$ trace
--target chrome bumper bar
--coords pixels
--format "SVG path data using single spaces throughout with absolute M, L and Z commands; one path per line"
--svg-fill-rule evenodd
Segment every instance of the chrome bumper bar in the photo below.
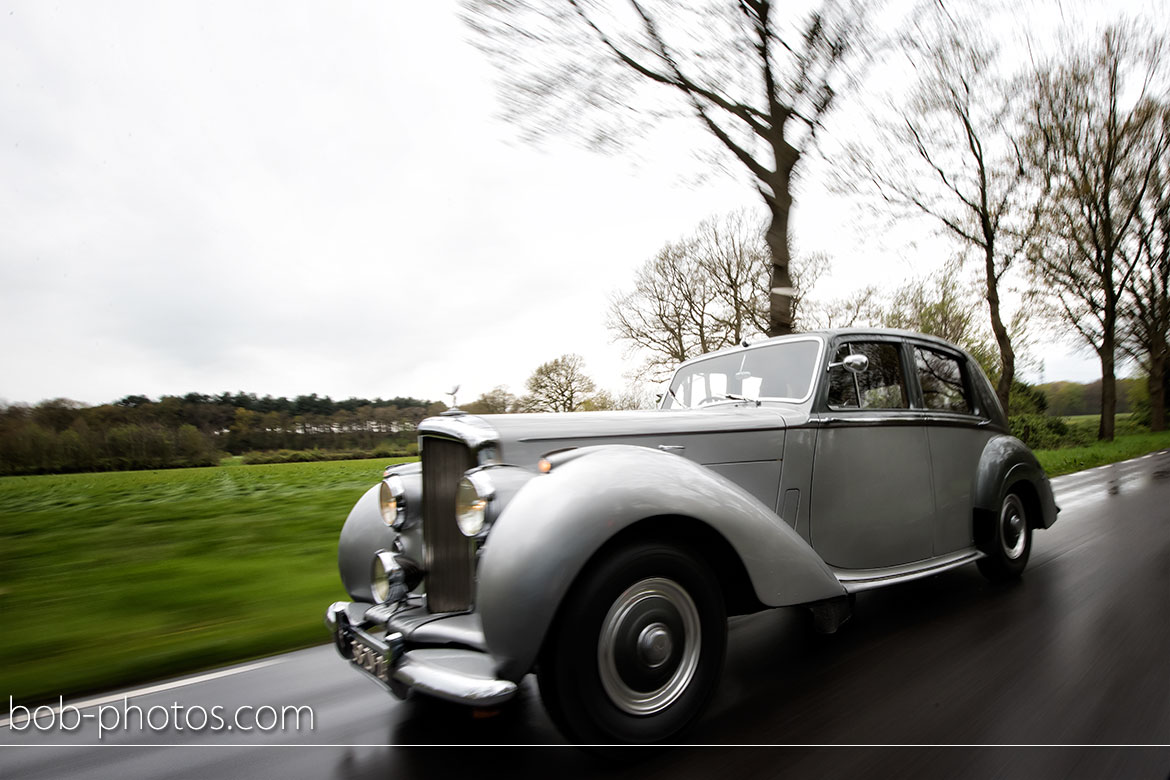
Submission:
M 494 660 L 485 651 L 456 646 L 416 647 L 408 638 L 414 634 L 423 634 L 419 638 L 429 643 L 442 644 L 445 637 L 453 645 L 474 643 L 476 637 L 463 626 L 454 626 L 448 632 L 441 629 L 441 619 L 412 626 L 410 620 L 398 621 L 383 607 L 337 601 L 326 610 L 325 621 L 333 633 L 335 645 L 340 655 L 365 674 L 381 683 L 399 698 L 405 698 L 411 690 L 449 701 L 476 707 L 492 707 L 511 699 L 519 688 L 515 682 L 496 678 Z M 364 629 L 368 626 L 385 623 L 386 629 L 382 638 Z

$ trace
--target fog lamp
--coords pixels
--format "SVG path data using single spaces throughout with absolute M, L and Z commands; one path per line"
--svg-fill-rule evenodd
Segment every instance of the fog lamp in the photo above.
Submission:
M 408 590 L 405 573 L 394 555 L 387 551 L 379 551 L 372 562 L 371 591 L 376 604 L 397 603 L 406 597 Z

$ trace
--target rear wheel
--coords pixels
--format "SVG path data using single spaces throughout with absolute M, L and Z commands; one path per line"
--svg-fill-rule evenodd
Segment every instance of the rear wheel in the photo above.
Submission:
M 726 642 L 726 615 L 720 588 L 707 564 L 686 550 L 649 543 L 641 543 L 623 548 L 589 568 L 564 602 L 541 658 L 537 672 L 542 698 L 553 720 L 571 741 L 590 744 L 651 743 L 666 741 L 698 718 L 714 691 L 721 671 Z
M 1002 503 L 1000 512 L 996 521 L 994 538 L 986 550 L 988 556 L 978 561 L 978 566 L 982 574 L 993 582 L 1002 582 L 1018 579 L 1026 566 L 1030 554 L 1031 534 L 1023 501 L 1018 493 L 1012 492 L 1006 495 Z

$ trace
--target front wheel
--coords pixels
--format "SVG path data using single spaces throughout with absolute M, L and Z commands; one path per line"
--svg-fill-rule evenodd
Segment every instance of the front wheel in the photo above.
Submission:
M 726 644 L 726 615 L 720 588 L 707 564 L 687 551 L 646 542 L 623 548 L 589 568 L 565 601 L 542 654 L 537 673 L 541 694 L 552 719 L 571 741 L 589 744 L 665 742 L 699 717 L 719 681 Z
M 1023 501 L 1018 493 L 1011 492 L 1006 495 L 1001 506 L 1001 510 L 996 521 L 994 538 L 986 551 L 987 556 L 976 563 L 985 577 L 994 582 L 1004 582 L 1018 579 L 1026 566 L 1030 554 L 1031 534 Z

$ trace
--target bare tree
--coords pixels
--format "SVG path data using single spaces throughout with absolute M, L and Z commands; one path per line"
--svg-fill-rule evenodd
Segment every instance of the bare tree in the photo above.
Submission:
M 1100 440 L 1114 438 L 1119 305 L 1135 271 L 1136 256 L 1121 251 L 1137 230 L 1141 204 L 1153 179 L 1158 156 L 1165 153 L 1165 141 L 1151 142 L 1162 116 L 1158 103 L 1150 97 L 1161 63 L 1161 47 L 1151 36 L 1132 26 L 1110 27 L 1092 51 L 1072 51 L 1063 62 L 1048 66 L 1038 74 L 1033 108 L 1030 156 L 1043 173 L 1050 192 L 1043 241 L 1035 245 L 1034 266 L 1068 325 L 1098 354 L 1102 368 Z M 1154 142 L 1157 154 L 1142 153 Z
M 646 360 L 639 375 L 658 380 L 684 360 L 764 335 L 768 325 L 770 258 L 760 223 L 746 211 L 737 211 L 716 219 L 704 220 L 692 235 L 666 245 L 636 273 L 633 290 L 611 300 L 607 324 L 613 334 Z M 824 255 L 811 255 L 807 261 L 794 262 L 790 271 L 802 291 L 810 289 L 828 264 Z M 793 312 L 803 311 L 803 291 L 793 296 Z
M 528 392 L 520 401 L 521 410 L 532 412 L 565 412 L 580 411 L 588 408 L 596 389 L 595 382 L 585 374 L 584 359 L 575 354 L 567 354 L 539 366 L 528 379 L 526 385 Z
M 803 306 L 801 319 L 802 327 L 808 329 L 823 329 L 880 326 L 883 316 L 880 300 L 880 289 L 874 285 L 869 285 L 846 296 L 830 299 L 813 298 Z
M 505 386 L 497 386 L 482 394 L 477 400 L 463 406 L 463 411 L 473 414 L 503 414 L 516 411 L 518 400 Z
M 895 119 L 877 122 L 877 141 L 851 147 L 847 155 L 850 188 L 873 195 L 893 212 L 926 215 L 962 247 L 979 255 L 991 330 L 998 348 L 997 395 L 1005 410 L 1009 408 L 1009 398 L 1016 371 L 1016 354 L 1001 305 L 1001 283 L 1024 253 L 1038 222 L 1037 195 L 1025 166 L 1020 143 L 1023 133 L 1022 111 L 1013 105 L 1019 85 L 999 74 L 996 45 L 981 33 L 976 20 L 953 17 L 940 2 L 931 16 L 915 25 L 902 44 L 919 77 Z
M 1132 241 L 1121 247 L 1120 252 L 1134 268 L 1127 286 L 1130 304 L 1122 314 L 1122 344 L 1126 352 L 1143 366 L 1147 372 L 1150 403 L 1150 428 L 1155 431 L 1165 430 L 1167 390 L 1170 385 L 1170 154 L 1166 154 L 1170 129 L 1170 107 L 1163 103 L 1160 127 L 1151 137 L 1147 153 L 1159 156 L 1136 218 L 1137 228 Z
M 685 359 L 726 345 L 726 336 L 713 333 L 716 327 L 711 313 L 716 303 L 710 280 L 702 272 L 686 241 L 667 245 L 637 272 L 633 292 L 611 299 L 607 324 L 617 339 L 626 341 L 632 352 L 640 352 L 647 357 L 640 374 L 657 378 Z
M 531 138 L 571 132 L 599 149 L 613 149 L 660 120 L 687 115 L 714 139 L 720 166 L 729 161 L 747 173 L 769 209 L 770 223 L 765 237 L 771 259 L 767 334 L 777 335 L 793 331 L 795 286 L 790 272 L 791 254 L 789 229 L 793 176 L 849 74 L 844 67 L 849 54 L 865 50 L 866 9 L 860 0 L 826 0 L 796 24 L 769 0 L 682 4 L 644 0 L 463 0 L 466 20 L 478 34 L 477 40 L 505 73 L 500 95 L 508 102 L 507 116 L 520 124 Z

